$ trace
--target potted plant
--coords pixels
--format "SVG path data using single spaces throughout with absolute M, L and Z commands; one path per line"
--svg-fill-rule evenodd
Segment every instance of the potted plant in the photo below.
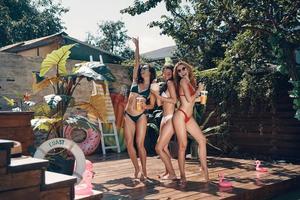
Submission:
M 34 80 L 33 85 L 33 93 L 36 94 L 45 89 L 51 87 L 53 93 L 45 96 L 44 97 L 45 102 L 37 104 L 36 106 L 31 109 L 35 111 L 35 119 L 32 120 L 32 125 L 35 130 L 41 130 L 47 133 L 46 140 L 51 133 L 55 137 L 64 138 L 64 126 L 72 124 L 79 127 L 83 121 L 94 129 L 98 127 L 87 119 L 81 120 L 85 117 L 78 118 L 66 115 L 68 108 L 77 107 L 86 110 L 87 113 L 101 120 L 105 120 L 106 116 L 105 101 L 105 97 L 97 94 L 90 97 L 89 102 L 77 101 L 73 95 L 75 90 L 80 84 L 82 80 L 94 81 L 106 88 L 105 81 L 114 81 L 115 78 L 110 71 L 103 63 L 97 62 L 86 62 L 77 64 L 67 71 L 66 63 L 71 52 L 70 50 L 76 45 L 74 44 L 63 46 L 59 49 L 52 52 L 46 56 L 42 63 L 39 71 L 33 72 L 33 76 Z M 56 156 L 50 158 L 50 161 L 54 159 L 53 163 L 58 165 L 65 166 L 64 164 L 58 164 L 69 156 L 66 151 L 58 149 L 57 151 L 49 153 Z M 53 169 L 57 167 L 52 167 Z

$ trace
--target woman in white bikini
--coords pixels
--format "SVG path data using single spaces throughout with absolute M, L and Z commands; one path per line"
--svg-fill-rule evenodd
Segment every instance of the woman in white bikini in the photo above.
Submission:
M 168 149 L 168 145 L 171 138 L 174 133 L 174 130 L 172 120 L 173 114 L 175 109 L 175 105 L 177 101 L 175 86 L 173 80 L 173 67 L 172 63 L 168 63 L 164 65 L 163 72 L 163 77 L 165 81 L 165 85 L 163 86 L 161 96 L 158 92 L 152 91 L 155 95 L 157 99 L 158 104 L 161 103 L 163 107 L 163 117 L 161 121 L 159 137 L 155 148 L 157 153 L 158 153 L 165 166 L 166 172 L 159 176 L 162 179 L 167 179 L 172 180 L 176 179 L 176 175 L 173 167 L 171 161 L 171 157 L 170 153 Z

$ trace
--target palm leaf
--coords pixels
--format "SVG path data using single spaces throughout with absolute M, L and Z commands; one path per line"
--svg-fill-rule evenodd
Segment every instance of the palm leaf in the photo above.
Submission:
M 98 127 L 95 123 L 91 122 L 88 118 L 78 115 L 73 116 L 67 117 L 69 118 L 65 120 L 65 123 L 73 127 L 83 128 L 87 130 L 87 129 L 92 128 L 93 130 L 97 130 L 98 132 Z
M 31 125 L 33 128 L 33 130 L 37 129 L 42 130 L 49 131 L 51 127 L 53 127 L 57 122 L 61 121 L 61 118 L 52 118 L 42 117 L 44 118 L 40 118 L 32 119 L 31 121 Z
M 77 63 L 73 69 L 74 73 L 79 76 L 84 76 L 88 78 L 93 80 L 100 81 L 106 80 L 107 81 L 115 81 L 115 78 L 111 71 L 108 67 L 103 64 L 102 64 L 99 62 L 87 62 L 83 63 Z
M 84 66 L 82 66 L 76 70 L 74 74 L 80 77 L 81 76 L 83 76 L 87 78 L 88 81 L 93 80 L 102 81 L 106 80 L 105 77 L 100 74 L 96 73 L 94 70 L 89 68 L 90 67 Z
M 201 126 L 201 127 L 205 127 L 208 122 L 212 116 L 216 111 L 216 109 L 212 111 L 211 111 L 208 116 L 207 116 L 205 120 Z
M 207 133 L 213 131 L 221 129 L 225 124 L 226 123 L 222 123 L 222 124 L 215 126 L 207 128 L 201 131 L 204 133 Z
M 58 73 L 61 75 L 66 75 L 67 73 L 66 66 L 66 62 L 71 52 L 70 49 L 76 44 L 72 44 L 70 45 L 66 45 L 62 47 L 57 50 L 52 51 L 51 53 L 46 56 L 41 65 L 40 71 L 40 75 L 43 76 L 54 66 L 57 66 L 58 68 Z
M 219 148 L 208 142 L 207 143 L 207 144 L 215 149 L 216 149 L 222 152 L 223 150 Z
M 159 133 L 159 127 L 154 123 L 147 123 L 147 127 L 149 127 L 153 129 L 156 133 Z
M 2 96 L 5 101 L 6 101 L 7 105 L 11 107 L 14 106 L 15 102 L 15 100 L 13 99 L 11 99 L 5 96 Z

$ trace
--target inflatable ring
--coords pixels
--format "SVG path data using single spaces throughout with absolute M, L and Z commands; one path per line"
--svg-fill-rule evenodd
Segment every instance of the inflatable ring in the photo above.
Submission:
M 100 135 L 98 132 L 91 128 L 88 129 L 80 128 L 81 130 L 85 131 L 86 135 L 86 139 L 82 142 L 81 143 L 77 143 L 77 145 L 81 148 L 85 155 L 89 155 L 93 153 L 96 150 L 100 143 L 101 137 L 100 139 Z M 72 131 L 75 129 L 69 125 L 64 127 L 64 133 L 66 138 L 72 140 Z
M 62 138 L 54 138 L 49 140 L 48 140 L 41 144 L 37 149 L 34 155 L 35 159 L 36 158 L 44 159 L 48 152 L 54 149 L 59 148 L 63 148 L 68 150 L 72 153 L 75 158 L 76 162 L 76 166 L 74 171 L 73 174 L 77 179 L 77 183 L 81 182 L 82 176 L 83 172 L 84 173 L 86 165 L 86 162 L 85 157 L 83 152 L 77 144 L 71 140 L 66 139 Z

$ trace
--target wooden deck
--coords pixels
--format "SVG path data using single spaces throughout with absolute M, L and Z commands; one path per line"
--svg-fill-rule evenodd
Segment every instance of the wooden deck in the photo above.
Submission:
M 148 157 L 147 163 L 148 174 L 152 181 L 144 182 L 136 181 L 132 179 L 133 175 L 133 167 L 129 159 L 126 154 L 113 154 L 105 158 L 95 155 L 88 158 L 94 163 L 94 167 L 95 175 L 93 181 L 95 189 L 103 192 L 103 199 L 186 199 L 190 200 L 197 199 L 254 199 L 258 200 L 263 199 L 267 199 L 287 192 L 300 186 L 300 165 L 267 163 L 263 163 L 270 171 L 266 173 L 255 172 L 254 160 L 235 159 L 231 158 L 208 157 L 209 172 L 211 181 L 209 184 L 205 183 L 203 178 L 199 170 L 199 162 L 195 160 L 187 160 L 186 165 L 186 173 L 188 182 L 186 187 L 179 186 L 177 181 L 160 181 L 157 177 L 164 169 L 161 160 L 157 157 Z M 233 187 L 228 189 L 218 187 L 218 173 L 224 173 L 225 177 L 233 183 Z M 177 160 L 172 160 L 173 164 L 178 177 L 179 175 Z

